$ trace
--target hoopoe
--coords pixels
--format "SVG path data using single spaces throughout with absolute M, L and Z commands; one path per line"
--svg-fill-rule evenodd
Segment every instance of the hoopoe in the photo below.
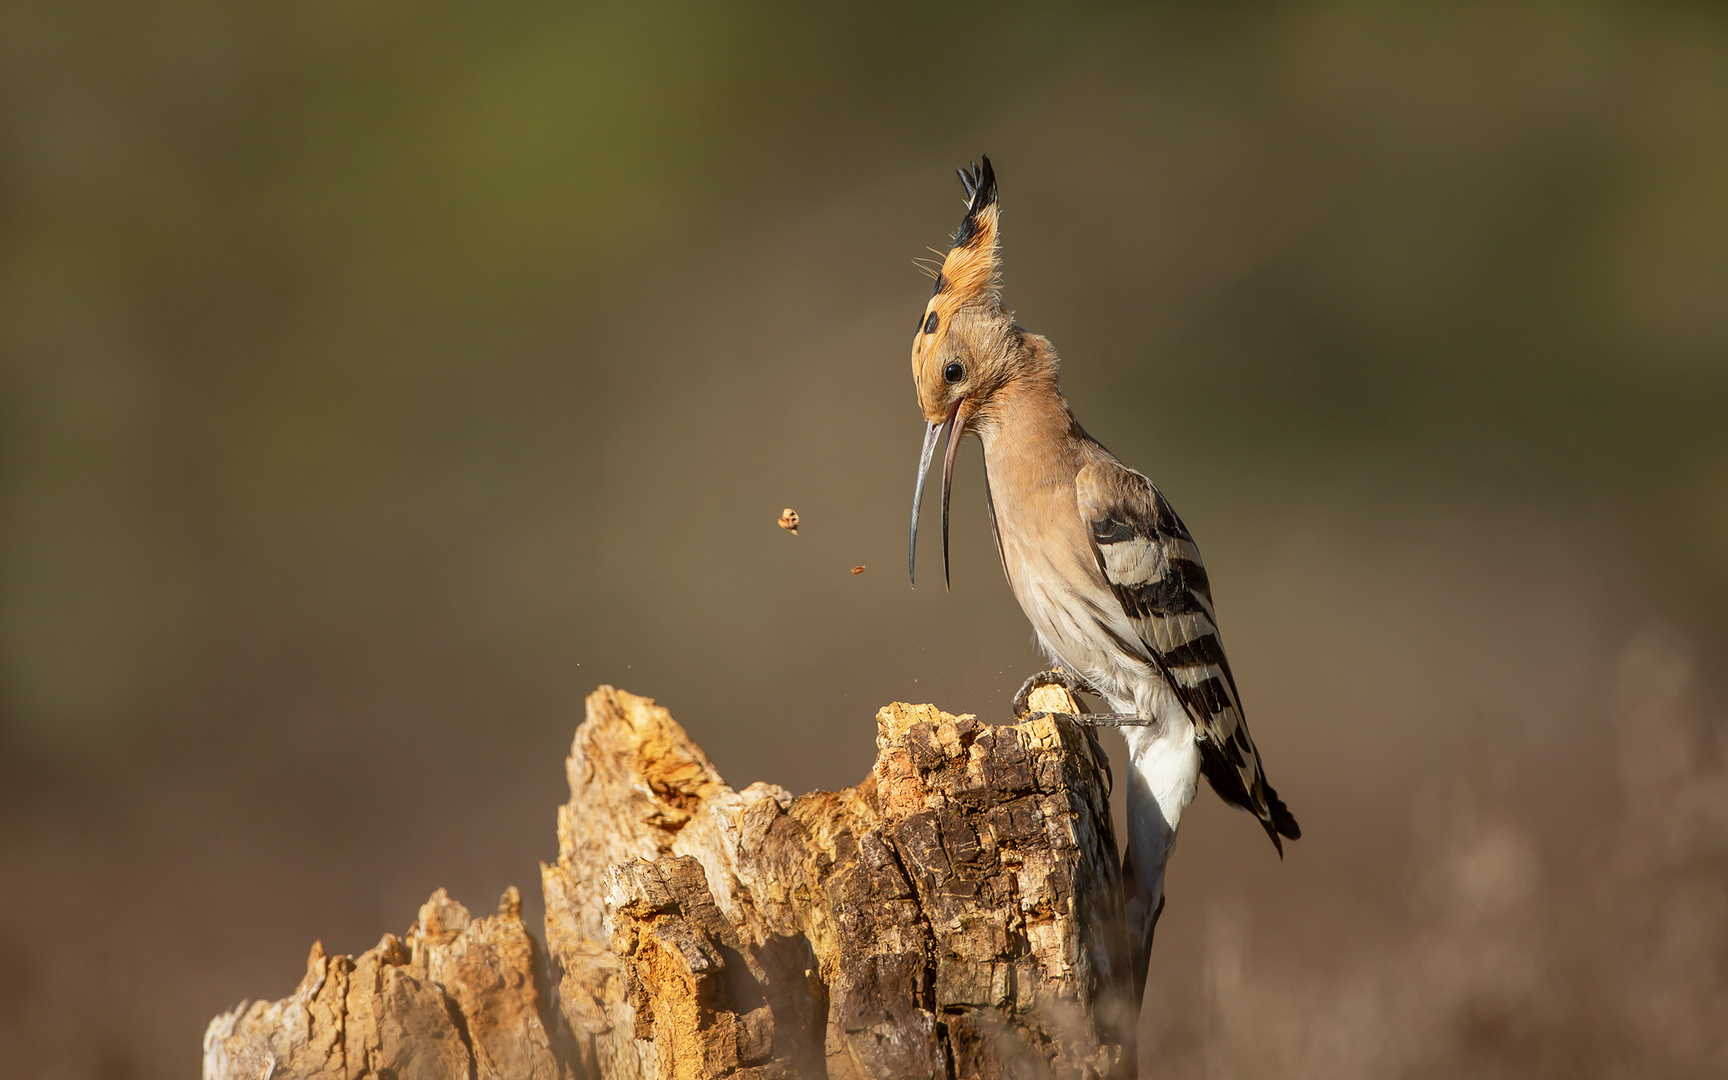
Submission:
M 1266 780 L 1219 635 L 1207 575 L 1194 540 L 1167 500 L 1147 477 L 1125 466 L 1080 427 L 1059 387 L 1059 358 L 1048 340 L 1018 325 L 1000 297 L 999 212 L 995 175 L 988 158 L 960 173 L 968 204 L 917 328 L 910 357 L 921 409 L 928 423 L 916 477 L 908 566 L 914 576 L 919 510 L 936 443 L 946 431 L 941 500 L 944 578 L 948 578 L 949 493 L 957 445 L 965 434 L 976 434 L 983 445 L 986 500 L 996 547 L 1010 585 L 1050 660 L 1066 669 L 1032 677 L 1015 700 L 1018 712 L 1035 683 L 1052 680 L 1101 697 L 1114 712 L 1080 719 L 1122 727 L 1131 763 L 1127 794 L 1128 832 L 1124 871 L 1130 932 L 1138 941 L 1135 990 L 1142 993 L 1153 932 L 1163 906 L 1163 875 L 1183 812 L 1203 774 L 1223 800 L 1254 813 L 1282 856 L 1282 838 L 1299 838 L 1299 825 Z

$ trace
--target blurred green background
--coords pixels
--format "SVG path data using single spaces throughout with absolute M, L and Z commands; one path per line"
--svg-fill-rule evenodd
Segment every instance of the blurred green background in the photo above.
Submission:
M 735 784 L 843 787 L 868 769 L 879 704 L 922 699 L 998 722 L 1037 659 L 988 540 L 975 447 L 956 477 L 954 588 L 906 585 L 902 557 L 919 431 L 906 355 L 929 286 L 910 260 L 945 244 L 962 208 L 952 169 L 989 152 L 1002 183 L 1007 301 L 1064 354 L 1064 386 L 1087 429 L 1163 486 L 1201 542 L 1257 741 L 1306 834 L 1280 865 L 1253 823 L 1202 792 L 1175 861 L 1142 1028 L 1149 1076 L 1719 1076 L 1728 1071 L 1728 747 L 1720 672 L 1728 646 L 1728 16 L 1718 5 L 1634 3 L 863 6 L 63 2 L 0 8 L 0 1075 L 40 1077 L 184 1077 L 217 1010 L 291 991 L 311 941 L 354 952 L 403 927 L 435 886 L 482 910 L 511 882 L 534 900 L 583 695 L 605 681 L 666 703 Z M 773 525 L 783 505 L 804 516 L 798 539 Z

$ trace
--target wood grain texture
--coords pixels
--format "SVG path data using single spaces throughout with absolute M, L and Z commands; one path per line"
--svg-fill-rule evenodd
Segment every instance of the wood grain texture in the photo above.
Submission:
M 268 1077 L 514 1077 L 625 1080 L 856 1078 L 1130 1077 L 1134 1072 L 1132 987 L 1103 754 L 1089 730 L 1060 715 L 999 727 L 923 705 L 892 704 L 878 712 L 877 763 L 857 787 L 796 797 L 762 782 L 734 791 L 670 715 L 652 701 L 603 686 L 590 697 L 567 763 L 572 798 L 558 810 L 559 858 L 542 866 L 548 956 L 538 956 L 511 890 L 497 915 L 478 919 L 438 892 L 402 940 L 391 935 L 359 957 L 327 957 L 316 945 L 300 988 L 282 1002 L 245 1004 L 213 1021 L 204 1046 L 206 1080 Z M 1077 712 L 1065 690 L 1049 686 L 1034 693 L 1033 709 Z
M 552 1044 L 558 1021 L 536 979 L 538 947 L 520 918 L 520 898 L 514 887 L 505 894 L 496 915 L 478 919 L 440 890 L 432 895 L 403 939 L 387 933 L 377 946 L 355 957 L 326 955 L 320 943 L 313 945 L 304 979 L 293 995 L 280 1001 L 245 1003 L 211 1021 L 204 1042 L 204 1076 L 228 1078 L 312 1077 L 351 1080 L 368 1077 L 560 1080 L 573 1074 L 565 1063 L 569 1052 Z

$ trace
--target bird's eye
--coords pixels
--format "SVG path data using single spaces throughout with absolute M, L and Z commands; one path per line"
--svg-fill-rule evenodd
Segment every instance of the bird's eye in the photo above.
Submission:
M 929 334 L 934 333 L 938 325 L 939 320 L 936 312 L 932 311 L 924 321 L 922 326 L 924 334 Z
M 951 384 L 959 382 L 964 377 L 964 369 L 961 363 L 956 360 L 947 364 L 943 371 L 943 376 L 946 382 Z

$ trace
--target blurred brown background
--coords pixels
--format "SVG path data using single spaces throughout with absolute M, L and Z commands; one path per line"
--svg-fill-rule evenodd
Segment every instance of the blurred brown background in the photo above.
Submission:
M 988 151 L 1003 185 L 1007 300 L 1066 357 L 1065 388 L 1088 429 L 1169 493 L 1202 544 L 1257 740 L 1306 834 L 1280 865 L 1255 823 L 1202 792 L 1175 861 L 1143 1024 L 1152 1075 L 1234 1077 L 1722 1076 L 1728 1073 L 1728 781 L 1721 671 L 1728 644 L 1728 16 L 1711 4 L 1170 4 L 1151 7 L 687 5 L 114 2 L 56 2 L 0 8 L 0 1076 L 190 1076 L 207 1019 L 244 998 L 288 994 L 313 940 L 353 952 L 404 926 L 436 885 L 482 910 L 511 882 L 534 899 L 583 694 L 602 681 L 660 698 L 738 785 L 767 778 L 797 791 L 857 781 L 873 756 L 873 710 L 899 698 L 1005 719 L 1009 694 L 1038 661 L 988 540 L 975 446 L 958 470 L 953 594 L 941 590 L 933 529 L 916 591 L 901 561 L 918 439 L 907 346 L 929 286 L 909 260 L 945 243 L 962 208 L 954 168 Z M 796 540 L 773 524 L 785 505 L 804 515 Z

